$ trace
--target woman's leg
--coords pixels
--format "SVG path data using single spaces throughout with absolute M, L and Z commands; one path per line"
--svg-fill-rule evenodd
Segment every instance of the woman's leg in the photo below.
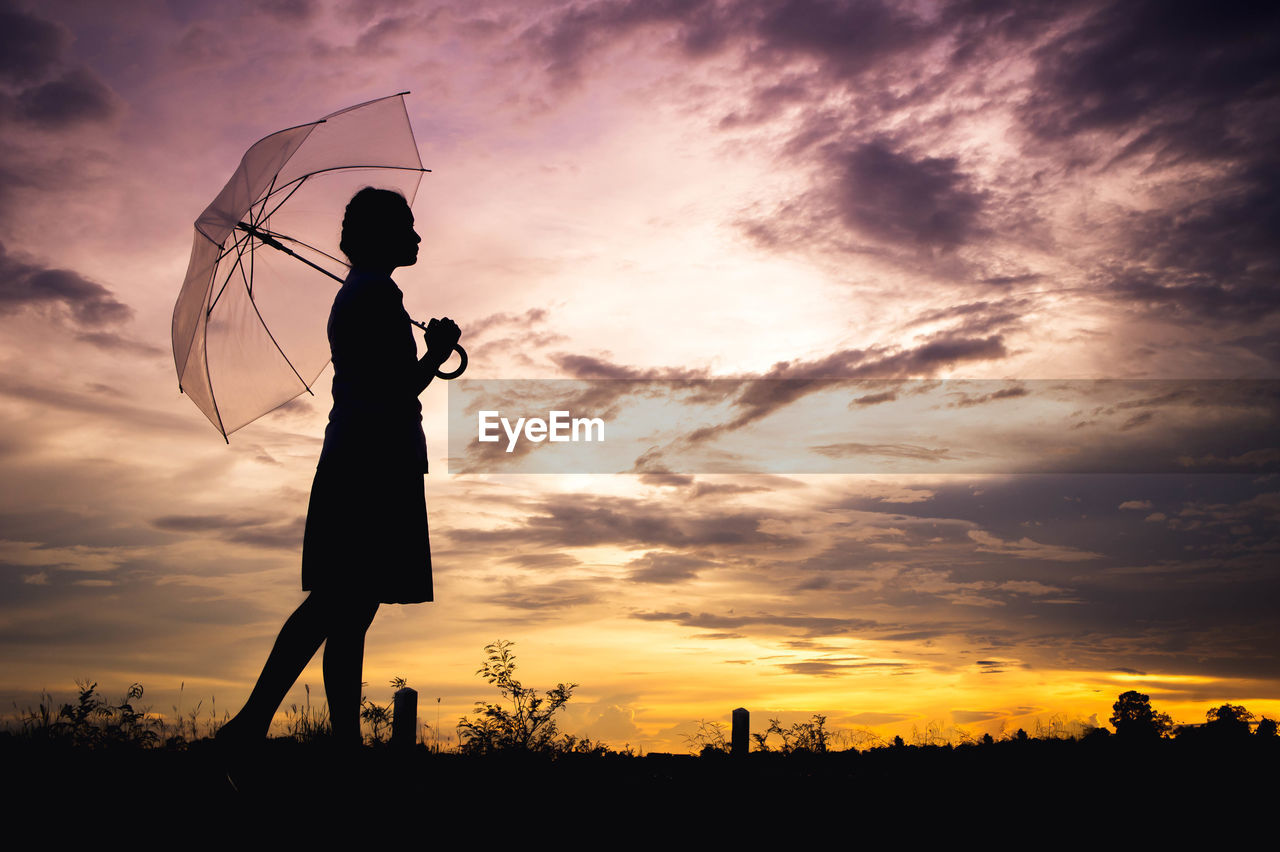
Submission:
M 330 628 L 331 608 L 322 597 L 313 592 L 299 606 L 283 625 L 261 673 L 244 708 L 223 727 L 225 735 L 246 738 L 260 738 L 266 736 L 272 719 L 284 698 L 326 637 Z
M 324 683 L 334 737 L 338 743 L 358 745 L 362 742 L 359 717 L 362 682 L 362 670 L 365 636 L 379 606 L 377 602 L 353 602 L 344 600 L 335 605 L 330 623 L 331 627 L 326 638 L 323 665 Z

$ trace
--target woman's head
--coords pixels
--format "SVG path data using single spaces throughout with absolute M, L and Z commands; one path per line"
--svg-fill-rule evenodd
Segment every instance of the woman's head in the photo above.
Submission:
M 417 257 L 417 247 L 421 239 L 413 228 L 414 218 L 405 197 L 396 191 L 366 187 L 355 194 L 347 205 L 343 219 L 340 249 L 354 266 L 390 269 L 415 264 Z

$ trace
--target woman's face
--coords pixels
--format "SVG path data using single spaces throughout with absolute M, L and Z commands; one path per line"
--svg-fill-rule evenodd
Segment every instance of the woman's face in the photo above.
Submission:
M 390 227 L 387 236 L 387 245 L 390 256 L 396 267 L 416 265 L 418 253 L 418 247 L 421 242 L 421 238 L 414 228 L 414 218 L 410 209 L 406 205 L 403 209 L 403 215 L 396 218 Z

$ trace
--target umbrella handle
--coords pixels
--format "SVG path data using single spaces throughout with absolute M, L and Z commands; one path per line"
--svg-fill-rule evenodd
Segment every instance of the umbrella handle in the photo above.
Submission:
M 455 344 L 452 350 L 457 352 L 460 358 L 460 362 L 457 368 L 450 372 L 443 372 L 438 368 L 436 372 L 436 377 L 446 380 L 451 380 L 456 378 L 462 374 L 466 369 L 468 365 L 468 357 L 464 348 L 459 344 Z

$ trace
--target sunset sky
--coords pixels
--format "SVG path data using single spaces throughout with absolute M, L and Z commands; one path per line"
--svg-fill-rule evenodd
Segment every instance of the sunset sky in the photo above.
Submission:
M 751 0 L 114 2 L 0 0 L 0 701 L 33 705 L 43 688 L 64 699 L 85 676 L 114 696 L 139 680 L 154 711 L 216 706 L 234 712 L 246 696 L 284 617 L 300 602 L 299 562 L 306 503 L 329 405 L 328 384 L 224 439 L 178 388 L 169 329 L 197 218 L 259 137 L 401 90 L 427 169 L 413 209 L 423 238 L 419 263 L 394 274 L 414 317 L 452 316 L 471 356 L 467 379 L 738 379 L 746 389 L 723 399 L 726 419 L 843 452 L 946 453 L 952 431 L 994 459 L 1010 452 L 1008 395 L 976 394 L 911 438 L 861 434 L 854 418 L 893 390 L 846 389 L 849 434 L 815 433 L 808 380 L 980 379 L 1023 390 L 1058 380 L 1162 380 L 1067 413 L 1072 442 L 1092 455 L 1088 470 L 1012 475 L 1005 469 L 824 474 L 772 468 L 757 474 L 449 474 L 448 389 L 440 382 L 423 394 L 436 602 L 382 608 L 368 636 L 367 695 L 384 702 L 397 675 L 419 690 L 427 721 L 447 729 L 490 691 L 476 675 L 486 642 L 511 639 L 526 686 L 580 683 L 561 728 L 644 750 L 682 750 L 695 723 L 747 706 L 756 728 L 824 713 L 829 727 L 907 737 L 931 727 L 952 738 L 1044 724 L 1104 724 L 1118 693 L 1136 688 L 1182 723 L 1225 701 L 1280 717 L 1280 442 L 1274 437 L 1280 348 L 1280 10 L 1260 3 Z M 1157 453 L 1178 463 L 1136 474 L 1125 462 Z M 322 690 L 316 663 L 288 699 Z

